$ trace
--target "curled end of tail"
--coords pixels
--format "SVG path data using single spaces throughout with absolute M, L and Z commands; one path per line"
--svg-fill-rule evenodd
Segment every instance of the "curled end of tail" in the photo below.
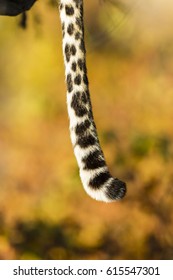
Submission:
M 125 183 L 122 181 L 116 178 L 113 178 L 110 184 L 107 185 L 106 188 L 105 194 L 108 200 L 110 201 L 119 200 L 121 199 L 125 196 L 126 192 L 126 183 Z
M 126 192 L 126 183 L 116 178 L 113 178 L 108 171 L 106 172 L 98 173 L 88 181 L 84 179 L 88 177 L 85 177 L 81 176 L 82 181 L 84 188 L 88 194 L 89 196 L 98 201 L 107 202 L 113 202 L 121 199 L 125 196 Z

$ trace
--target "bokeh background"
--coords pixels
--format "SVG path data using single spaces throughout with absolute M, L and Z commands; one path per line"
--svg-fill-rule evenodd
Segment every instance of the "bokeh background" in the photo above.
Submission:
M 127 182 L 128 191 L 125 200 L 110 204 L 95 201 L 87 196 L 81 185 L 69 135 L 66 101 L 59 15 L 56 5 L 51 5 L 52 1 L 39 1 L 28 14 L 26 30 L 20 27 L 21 17 L 14 18 L 0 17 L 0 259 L 173 259 L 173 31 L 173 4 L 171 0 L 152 0 L 147 3 L 143 0 L 122 1 L 108 0 L 85 1 L 85 31 L 87 50 L 87 63 L 94 114 L 102 147 L 112 174 Z

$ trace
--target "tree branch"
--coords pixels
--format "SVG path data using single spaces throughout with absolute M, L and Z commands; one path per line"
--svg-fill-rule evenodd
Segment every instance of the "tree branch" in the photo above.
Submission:
M 16 16 L 30 9 L 37 0 L 0 0 L 0 15 L 7 16 Z

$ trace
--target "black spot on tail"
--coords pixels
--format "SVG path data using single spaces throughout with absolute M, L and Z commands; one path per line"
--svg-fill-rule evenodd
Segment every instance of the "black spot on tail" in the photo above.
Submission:
M 71 16 L 74 14 L 74 8 L 73 7 L 69 5 L 70 6 L 66 5 L 65 7 L 66 15 Z
M 97 150 L 93 152 L 88 153 L 90 154 L 88 155 L 82 159 L 82 160 L 85 165 L 84 169 L 88 170 L 92 170 L 102 167 L 106 166 L 105 165 L 105 161 L 101 155 L 100 151 L 98 150 Z M 92 144 L 95 144 L 96 140 L 94 137 L 94 143 Z M 87 139 L 89 140 L 85 142 L 91 141 L 91 139 Z
M 92 146 L 96 144 L 96 140 L 94 136 L 90 134 L 88 135 L 81 135 L 77 141 L 77 144 L 82 148 L 86 148 L 90 146 Z
M 91 187 L 96 190 L 101 188 L 103 185 L 105 183 L 111 178 L 110 173 L 107 171 L 103 171 L 105 172 L 98 173 L 94 178 L 90 180 L 89 185 Z
M 77 16 L 76 20 L 76 24 L 81 31 L 83 28 L 81 18 L 78 18 Z
M 74 30 L 74 26 L 71 22 L 71 25 L 70 23 L 67 29 L 67 31 L 69 35 L 73 35 Z
M 71 53 L 70 52 L 70 46 L 71 45 L 67 44 L 66 43 L 64 51 L 65 53 L 66 61 L 69 62 L 70 60 Z
M 77 39 L 78 41 L 81 36 L 79 32 L 76 32 L 75 37 L 76 41 Z
M 85 70 L 85 64 L 84 60 L 80 59 L 78 59 L 78 62 L 77 62 L 80 70 L 83 71 L 81 70 Z
M 74 78 L 74 82 L 76 85 L 80 85 L 81 83 L 81 75 L 79 74 Z
M 72 108 L 74 109 L 76 116 L 81 117 L 82 117 L 88 113 L 87 109 L 86 107 L 82 105 L 81 96 L 80 92 L 77 92 L 77 93 L 73 95 L 71 105 Z
M 76 72 L 77 66 L 76 62 L 73 62 L 71 68 L 74 72 Z
M 88 128 L 89 130 L 89 128 L 91 124 L 89 120 L 85 120 L 85 121 L 81 123 L 76 126 L 75 131 L 78 136 L 81 136 L 81 134 L 85 133 Z
M 110 184 L 105 187 L 107 187 L 106 194 L 107 197 L 112 200 L 116 200 L 120 199 L 124 197 L 126 193 L 126 184 L 118 179 L 113 179 L 113 180 Z
M 68 74 L 67 77 L 67 89 L 69 93 L 73 90 L 73 86 L 71 74 Z
M 73 56 L 75 55 L 77 51 L 75 45 L 71 45 L 70 51 Z

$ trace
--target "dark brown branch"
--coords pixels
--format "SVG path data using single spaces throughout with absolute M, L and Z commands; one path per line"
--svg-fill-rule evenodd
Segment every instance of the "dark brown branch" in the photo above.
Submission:
M 37 0 L 4 0 L 0 0 L 0 15 L 7 16 L 16 16 L 30 9 Z

